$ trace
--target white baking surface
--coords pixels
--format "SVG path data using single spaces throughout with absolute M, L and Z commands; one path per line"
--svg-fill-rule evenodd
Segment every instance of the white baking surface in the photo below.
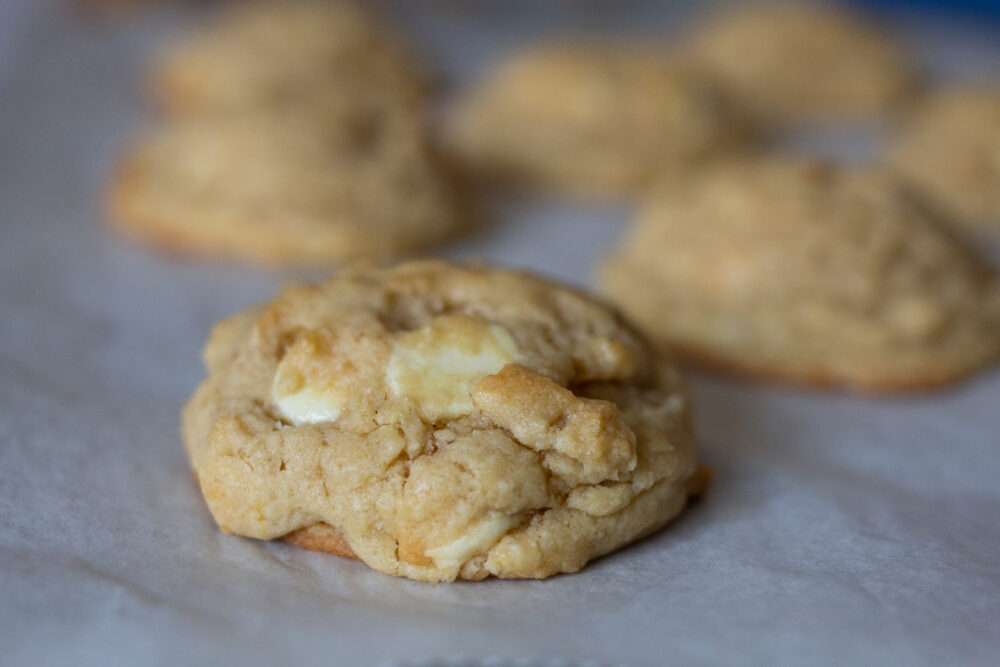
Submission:
M 1000 651 L 1000 372 L 987 373 L 955 390 L 915 398 L 879 399 L 769 387 L 693 373 L 701 452 L 717 473 L 710 493 L 670 529 L 575 573 L 546 580 L 430 585 L 381 575 L 357 562 L 218 533 L 195 487 L 178 437 L 178 410 L 202 376 L 198 352 L 213 320 L 270 295 L 288 276 L 163 258 L 117 241 L 103 230 L 99 194 L 116 147 L 145 121 L 139 94 L 144 61 L 153 45 L 193 17 L 169 8 L 116 20 L 95 20 L 55 2 L 0 3 L 0 525 L 0 665 L 217 665 L 221 664 L 428 665 L 631 665 L 768 664 L 991 665 Z M 447 251 L 452 256 L 478 255 L 586 285 L 589 266 L 622 231 L 627 210 L 507 200 L 490 230 Z M 492 9 L 463 9 L 459 2 L 396 7 L 402 21 L 449 74 L 468 77 L 510 40 L 540 33 L 578 4 L 556 3 L 504 20 Z M 1000 39 L 995 28 L 910 17 L 898 21 L 937 72 L 1000 71 Z M 582 24 L 658 26 L 646 17 L 671 14 L 667 3 L 646 3 L 638 16 L 622 18 L 621 3 L 594 3 Z M 838 152 L 846 143 L 818 137 L 813 144 Z

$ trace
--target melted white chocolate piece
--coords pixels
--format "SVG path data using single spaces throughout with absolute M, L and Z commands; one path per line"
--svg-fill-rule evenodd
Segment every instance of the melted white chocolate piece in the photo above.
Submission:
M 430 420 L 453 418 L 468 414 L 474 410 L 470 394 L 473 386 L 484 377 L 497 373 L 506 365 L 518 360 L 518 348 L 510 334 L 501 326 L 466 317 L 448 317 L 438 318 L 426 326 L 398 335 L 387 369 L 387 378 L 392 389 L 397 395 L 410 398 L 417 404 L 423 416 Z
M 503 534 L 514 525 L 515 521 L 513 517 L 506 516 L 497 518 L 486 520 L 475 525 L 468 533 L 448 544 L 426 550 L 425 555 L 434 561 L 435 566 L 444 569 L 458 569 L 474 556 L 485 551 L 498 541 Z
M 337 383 L 335 375 L 324 373 L 318 378 L 316 359 L 322 352 L 316 340 L 307 337 L 293 345 L 279 364 L 272 386 L 272 400 L 284 417 L 295 426 L 336 421 L 347 400 L 347 389 Z

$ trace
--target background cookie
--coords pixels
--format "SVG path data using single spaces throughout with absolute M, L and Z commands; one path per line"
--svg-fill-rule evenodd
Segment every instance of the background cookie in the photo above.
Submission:
M 657 173 L 686 166 L 701 158 L 730 148 L 746 135 L 746 128 L 721 99 L 714 87 L 680 66 L 662 62 L 662 56 L 634 48 L 578 43 L 541 45 L 518 54 L 498 66 L 482 85 L 466 94 L 456 105 L 450 136 L 455 151 L 474 168 L 537 185 L 584 194 L 619 195 L 640 189 Z
M 651 197 L 631 234 L 602 267 L 601 278 L 605 290 L 650 333 L 694 358 L 751 375 L 879 390 L 908 389 L 947 382 L 996 361 L 1000 353 L 1000 283 L 994 273 L 949 238 L 888 174 L 838 168 L 812 161 L 769 161 L 723 165 L 690 182 L 662 190 Z
M 989 87 L 951 89 L 935 93 L 920 102 L 906 118 L 889 156 L 891 164 L 949 217 L 970 225 L 1000 228 L 1000 85 Z
M 761 121 L 829 120 L 862 116 L 884 111 L 910 88 L 913 77 L 898 46 L 889 37 L 856 17 L 830 7 L 786 4 L 739 4 L 695 27 L 690 42 L 691 58 Z
M 304 104 L 317 95 L 337 94 L 347 98 L 360 91 L 370 96 L 374 89 L 409 105 L 421 99 L 423 82 L 395 38 L 372 17 L 350 3 L 341 1 L 297 0 L 290 2 L 249 2 L 226 7 L 213 24 L 199 34 L 177 44 L 162 56 L 154 77 L 155 93 L 173 113 L 241 111 L 249 107 Z
M 580 569 L 586 562 L 659 528 L 678 512 L 702 480 L 697 476 L 687 401 L 677 371 L 610 310 L 572 290 L 524 274 L 417 261 L 387 269 L 352 269 L 319 286 L 290 289 L 268 306 L 241 313 L 217 325 L 204 351 L 209 376 L 184 410 L 184 440 L 210 510 L 223 531 L 265 539 L 285 537 L 294 543 L 356 557 L 379 571 L 424 580 L 480 579 L 486 577 L 542 577 Z
M 426 145 L 420 121 L 372 99 L 366 106 L 356 98 L 288 110 L 283 114 L 249 113 L 226 117 L 199 117 L 166 124 L 135 144 L 121 164 L 111 186 L 110 204 L 116 228 L 135 238 L 165 249 L 266 264 L 323 263 L 361 255 L 392 255 L 443 240 L 461 226 L 450 177 Z

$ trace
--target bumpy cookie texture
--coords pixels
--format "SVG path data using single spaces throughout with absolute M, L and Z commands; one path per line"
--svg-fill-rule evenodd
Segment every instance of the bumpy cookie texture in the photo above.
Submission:
M 482 85 L 467 93 L 454 110 L 449 136 L 453 149 L 467 164 L 485 173 L 580 194 L 607 196 L 626 194 L 641 188 L 660 172 L 683 168 L 698 160 L 729 150 L 746 138 L 747 128 L 709 83 L 679 65 L 663 62 L 662 56 L 638 49 L 603 44 L 563 43 L 533 47 L 500 64 Z
M 172 46 L 162 57 L 154 76 L 155 91 L 168 110 L 176 114 L 241 112 L 248 108 L 268 106 L 294 106 L 331 91 L 347 97 L 363 90 L 368 95 L 374 90 L 405 103 L 415 103 L 422 99 L 424 84 L 398 40 L 373 17 L 349 2 L 296 0 L 292 2 L 242 2 L 226 8 L 206 29 Z
M 270 305 L 241 313 L 217 325 L 204 351 L 209 375 L 184 409 L 184 440 L 208 506 L 223 531 L 264 539 L 283 537 L 296 544 L 354 557 L 383 572 L 424 580 L 540 577 L 579 570 L 586 562 L 658 529 L 679 512 L 700 483 L 690 429 L 688 400 L 674 365 L 654 352 L 617 314 L 580 293 L 525 274 L 423 261 L 386 269 L 354 268 L 321 285 L 289 289 Z
M 903 54 L 890 37 L 856 17 L 832 8 L 807 4 L 750 4 L 731 8 L 695 29 L 690 45 L 692 59 L 748 109 L 754 117 L 764 122 L 804 121 L 859 117 L 885 111 L 907 93 L 914 81 Z
M 463 222 L 451 176 L 426 143 L 420 120 L 376 98 L 340 101 L 334 99 L 276 114 L 265 112 L 226 117 L 208 116 L 167 123 L 136 143 L 121 164 L 110 187 L 111 222 L 125 234 L 167 250 L 266 264 L 319 264 L 360 256 L 390 256 L 438 242 L 458 231 Z
M 989 87 L 950 89 L 933 94 L 916 106 L 905 121 L 890 154 L 890 161 L 897 170 L 952 219 L 973 226 L 1000 229 L 1000 84 Z
M 1000 354 L 1000 284 L 994 272 L 959 245 L 886 172 L 850 170 L 816 162 L 775 160 L 722 165 L 686 184 L 669 186 L 652 195 L 629 237 L 601 267 L 602 288 L 653 335 L 695 359 L 754 376 L 877 390 L 914 389 L 947 382 L 997 361 Z

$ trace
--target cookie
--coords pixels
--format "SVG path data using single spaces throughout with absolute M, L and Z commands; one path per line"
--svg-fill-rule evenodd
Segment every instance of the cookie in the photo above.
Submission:
M 110 187 L 111 220 L 115 228 L 129 236 L 164 250 L 261 264 L 322 264 L 359 256 L 385 256 L 403 253 L 441 241 L 460 229 L 463 218 L 456 202 L 456 190 L 446 168 L 427 146 L 419 120 L 376 98 L 365 104 L 358 98 L 290 109 L 281 114 L 252 113 L 230 116 L 202 116 L 167 123 L 136 143 L 123 160 Z
M 216 326 L 203 352 L 209 373 L 182 413 L 185 445 L 210 511 L 223 531 L 261 539 L 284 538 L 294 544 L 356 558 L 384 573 L 431 581 L 486 578 L 540 578 L 581 569 L 588 561 L 657 530 L 677 514 L 705 481 L 697 471 L 687 396 L 676 368 L 609 308 L 576 291 L 527 274 L 423 260 L 384 268 L 354 266 L 320 285 L 290 288 L 270 304 L 232 316 Z
M 195 35 L 172 46 L 161 58 L 153 77 L 155 93 L 167 110 L 175 114 L 241 112 L 248 108 L 271 106 L 297 106 L 309 102 L 314 96 L 334 93 L 347 99 L 360 92 L 370 96 L 374 90 L 412 106 L 423 98 L 424 81 L 412 64 L 414 59 L 399 45 L 398 40 L 375 19 L 349 2 L 297 0 L 290 2 L 243 2 L 226 8 L 213 23 Z
M 906 94 L 912 84 L 913 78 L 901 49 L 891 38 L 860 18 L 836 9 L 806 4 L 751 5 L 733 7 L 694 28 L 689 44 L 691 59 L 746 107 L 755 118 L 764 123 L 851 119 L 884 112 Z
M 890 163 L 948 217 L 971 226 L 1000 229 L 1000 86 L 958 88 L 937 92 L 919 103 L 904 121 L 889 154 Z
M 671 184 L 651 195 L 630 235 L 600 268 L 602 288 L 653 337 L 666 342 L 689 358 L 756 377 L 884 391 L 916 389 L 950 382 L 1000 359 L 1000 282 L 994 272 L 954 241 L 893 176 L 882 170 L 845 168 L 806 160 L 772 160 L 723 164 L 683 184 Z
M 465 93 L 455 105 L 448 134 L 452 149 L 466 164 L 480 172 L 546 188 L 599 197 L 625 195 L 642 189 L 655 174 L 683 168 L 701 159 L 731 149 L 745 139 L 748 130 L 711 84 L 682 66 L 665 62 L 661 56 L 639 49 L 577 42 L 543 45 L 518 53 L 495 69 L 481 85 Z

